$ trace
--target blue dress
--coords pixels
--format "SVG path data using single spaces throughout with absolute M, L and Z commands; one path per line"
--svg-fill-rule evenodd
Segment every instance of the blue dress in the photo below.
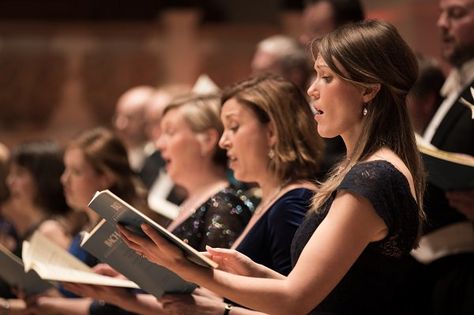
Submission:
M 297 188 L 287 192 L 276 201 L 273 204 L 262 216 L 256 223 L 237 247 L 236 250 L 244 254 L 249 257 L 254 261 L 280 273 L 286 276 L 291 270 L 291 261 L 290 250 L 291 244 L 294 234 L 301 223 L 302 223 L 307 211 L 311 206 L 311 202 L 313 195 L 313 191 L 305 188 Z
M 68 252 L 85 264 L 90 267 L 93 267 L 99 263 L 98 259 L 96 258 L 80 247 L 82 236 L 80 232 L 74 236 L 68 249 Z M 65 290 L 62 286 L 58 286 L 60 291 L 65 297 L 72 298 L 76 298 L 79 297 L 72 292 Z

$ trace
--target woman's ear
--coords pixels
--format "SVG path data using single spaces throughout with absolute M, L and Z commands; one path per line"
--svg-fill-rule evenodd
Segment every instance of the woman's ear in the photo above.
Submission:
M 220 138 L 220 136 L 217 130 L 213 129 L 209 129 L 204 132 L 202 132 L 196 135 L 198 141 L 200 145 L 201 155 L 203 157 L 208 155 L 215 150 L 216 147 Z
M 277 136 L 274 125 L 271 123 L 267 123 L 267 134 L 268 144 L 270 148 L 273 148 L 275 145 L 277 141 Z
M 375 84 L 371 84 L 368 86 L 364 88 L 363 95 L 362 94 L 363 103 L 370 103 L 375 97 L 380 90 L 381 86 L 380 82 Z

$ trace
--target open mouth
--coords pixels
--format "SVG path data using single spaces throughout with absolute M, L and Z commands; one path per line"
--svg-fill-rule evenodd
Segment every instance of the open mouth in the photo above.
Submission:
M 318 108 L 317 103 L 320 103 L 318 102 L 313 102 L 310 107 L 312 111 L 313 114 L 316 115 L 320 115 L 324 113 L 321 109 Z
M 237 158 L 233 156 L 229 155 L 227 157 L 228 161 L 228 165 L 229 167 L 237 161 Z

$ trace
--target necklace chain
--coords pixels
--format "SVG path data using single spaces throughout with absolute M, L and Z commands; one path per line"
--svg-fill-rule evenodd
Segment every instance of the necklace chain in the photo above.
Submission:
M 262 201 L 257 208 L 254 213 L 255 215 L 259 215 L 265 211 L 268 207 L 270 205 L 274 202 L 276 198 L 282 190 L 283 188 L 282 186 L 278 186 L 277 188 L 271 196 L 264 202 Z

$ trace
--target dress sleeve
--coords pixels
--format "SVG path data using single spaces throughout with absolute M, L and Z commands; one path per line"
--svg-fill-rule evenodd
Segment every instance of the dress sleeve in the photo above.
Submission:
M 391 244 L 403 252 L 411 249 L 418 230 L 418 211 L 416 203 L 411 195 L 408 183 L 404 175 L 399 172 L 394 166 L 387 162 L 383 161 L 374 161 L 355 165 L 347 174 L 339 186 L 337 190 L 344 190 L 363 197 L 367 199 L 372 205 L 377 214 L 383 219 L 389 230 L 386 239 L 396 240 L 396 244 Z
M 232 244 L 242 232 L 250 219 L 252 214 L 248 207 L 238 196 L 233 193 L 225 191 L 221 191 L 210 199 L 208 200 L 207 205 L 208 207 L 204 219 L 200 228 L 203 236 L 201 242 L 198 246 L 198 250 L 204 251 L 206 245 L 214 247 L 230 248 Z
M 345 190 L 368 199 L 377 213 L 384 221 L 391 231 L 393 228 L 393 215 L 391 210 L 396 203 L 392 189 L 391 176 L 386 170 L 374 165 L 370 163 L 354 165 L 354 167 L 347 173 L 337 190 Z

